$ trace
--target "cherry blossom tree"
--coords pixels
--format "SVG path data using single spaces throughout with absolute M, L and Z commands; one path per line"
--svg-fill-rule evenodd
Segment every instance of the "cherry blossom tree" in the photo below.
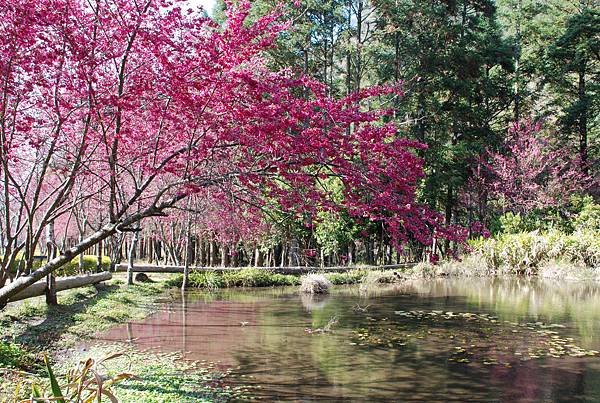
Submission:
M 509 130 L 504 149 L 500 152 L 488 152 L 479 162 L 476 168 L 474 178 L 470 186 L 473 191 L 478 193 L 479 198 L 486 197 L 497 200 L 505 211 L 527 213 L 537 209 L 560 206 L 566 204 L 573 193 L 583 191 L 589 183 L 589 178 L 582 174 L 578 162 L 570 159 L 568 153 L 561 149 L 554 149 L 549 138 L 542 134 L 541 122 L 534 123 L 527 121 L 514 123 Z
M 396 88 L 369 88 L 340 99 L 330 98 L 324 85 L 291 71 L 269 72 L 261 55 L 289 25 L 283 12 L 274 12 L 251 23 L 246 22 L 251 6 L 247 0 L 229 4 L 226 24 L 219 26 L 198 11 L 190 10 L 185 1 L 149 0 L 8 0 L 0 3 L 0 140 L 0 174 L 3 242 L 0 275 L 0 308 L 13 296 L 86 250 L 111 236 L 135 229 L 140 220 L 164 215 L 191 194 L 208 193 L 252 206 L 258 212 L 274 199 L 282 209 L 310 215 L 320 209 L 345 210 L 353 217 L 381 222 L 399 247 L 411 238 L 430 245 L 434 231 L 437 237 L 460 238 L 455 230 L 442 227 L 440 215 L 414 202 L 417 181 L 423 176 L 422 161 L 413 151 L 425 146 L 401 137 L 393 125 L 380 123 L 389 111 L 364 109 L 366 99 L 400 91 Z M 33 271 L 33 257 L 46 227 L 78 208 L 94 205 L 94 230 L 71 247 L 60 248 L 55 258 Z M 343 183 L 343 199 L 333 202 L 319 182 L 333 176 Z M 7 283 L 10 268 L 21 256 L 26 265 L 14 281 Z

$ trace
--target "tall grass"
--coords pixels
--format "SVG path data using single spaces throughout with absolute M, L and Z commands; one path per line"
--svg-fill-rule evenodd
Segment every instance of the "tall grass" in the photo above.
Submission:
M 480 260 L 482 267 L 493 273 L 502 273 L 531 275 L 538 274 L 539 268 L 552 262 L 560 262 L 576 267 L 595 267 L 600 266 L 600 233 L 592 230 L 578 230 L 571 234 L 566 234 L 556 230 L 547 232 L 536 231 L 514 234 L 504 234 L 495 239 L 481 240 L 472 244 L 473 248 L 471 256 Z

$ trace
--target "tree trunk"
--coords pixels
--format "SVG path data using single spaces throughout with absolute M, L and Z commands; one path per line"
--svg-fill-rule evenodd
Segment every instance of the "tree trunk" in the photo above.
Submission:
M 102 260 L 103 254 L 102 247 L 103 243 L 101 240 L 97 245 L 97 257 L 96 272 L 99 273 L 103 271 L 102 268 Z
M 580 115 L 578 124 L 579 138 L 579 149 L 582 172 L 587 175 L 588 171 L 587 160 L 588 162 L 588 141 L 587 118 L 588 108 L 586 90 L 586 62 L 581 60 L 578 73 L 578 92 Z
M 55 258 L 56 252 L 54 229 L 54 222 L 52 221 L 47 224 L 46 231 L 47 260 L 48 262 Z M 54 272 L 52 272 L 47 275 L 46 282 L 46 303 L 49 305 L 57 305 L 56 284 L 56 278 Z
M 128 255 L 127 283 L 129 285 L 133 285 L 133 271 L 136 245 L 137 245 L 139 237 L 139 231 L 135 231 L 133 235 L 133 238 L 130 247 Z

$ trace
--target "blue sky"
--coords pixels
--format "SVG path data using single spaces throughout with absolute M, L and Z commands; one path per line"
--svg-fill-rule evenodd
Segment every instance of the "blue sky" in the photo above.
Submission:
M 215 2 L 215 0 L 189 0 L 189 3 L 193 5 L 202 5 L 206 11 L 211 12 Z

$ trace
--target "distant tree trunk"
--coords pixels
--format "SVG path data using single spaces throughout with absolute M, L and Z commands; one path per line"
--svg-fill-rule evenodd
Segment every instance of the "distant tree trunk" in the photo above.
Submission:
M 99 273 L 103 271 L 102 268 L 103 248 L 102 250 L 103 245 L 103 241 L 100 241 L 97 246 L 97 257 L 96 268 L 96 272 Z
M 56 251 L 54 229 L 54 221 L 52 221 L 47 224 L 46 231 L 47 260 L 47 261 L 51 261 L 56 255 Z M 57 305 L 56 277 L 54 273 L 50 273 L 47 277 L 47 283 L 45 297 L 46 295 L 46 303 L 49 305 Z
M 578 71 L 578 93 L 580 114 L 578 123 L 579 139 L 579 148 L 580 160 L 582 168 L 582 172 L 587 175 L 588 171 L 587 160 L 588 162 L 588 135 L 587 120 L 588 108 L 586 90 L 586 63 L 584 59 L 580 63 Z
M 79 273 L 84 273 L 85 269 L 84 260 L 84 253 L 80 253 L 78 257 L 78 265 Z M 78 238 L 80 244 L 84 239 L 84 236 L 82 232 L 80 232 Z
M 357 43 L 356 50 L 356 59 L 355 63 L 356 67 L 355 72 L 356 73 L 355 80 L 355 91 L 360 91 L 361 87 L 362 65 L 362 33 L 363 16 L 364 0 L 358 0 L 356 17 L 357 25 L 356 29 L 357 33 L 356 39 Z
M 154 257 L 154 242 L 151 238 L 149 239 L 148 240 L 148 253 L 147 260 L 149 264 L 152 264 Z
M 255 245 L 254 250 L 254 266 L 256 267 L 260 267 L 262 266 L 263 258 L 262 254 L 259 248 Z
M 294 238 L 293 238 L 291 242 L 289 254 L 289 265 L 292 266 L 300 266 L 299 251 L 299 244 L 298 239 Z
M 229 266 L 229 249 L 227 245 L 225 244 L 223 244 L 221 248 L 221 265 L 222 267 L 226 267 Z
M 286 243 L 282 243 L 281 259 L 280 263 L 280 267 L 285 267 L 287 260 L 287 245 Z
M 217 264 L 217 257 L 218 249 L 215 241 L 211 239 L 210 244 L 210 266 L 216 266 Z
M 139 236 L 139 231 L 135 231 L 133 235 L 132 241 L 130 245 L 128 256 L 127 281 L 127 285 L 133 285 L 133 270 L 134 266 L 135 250 L 138 242 Z
M 347 260 L 347 264 L 350 265 L 353 263 L 354 259 L 354 251 L 355 247 L 354 242 L 355 241 L 351 240 L 348 245 L 348 251 Z
M 207 243 L 205 239 L 203 238 L 202 237 L 201 244 L 201 249 L 200 254 L 201 252 L 200 265 L 203 266 L 208 266 L 207 257 L 208 256 L 207 249 Z

